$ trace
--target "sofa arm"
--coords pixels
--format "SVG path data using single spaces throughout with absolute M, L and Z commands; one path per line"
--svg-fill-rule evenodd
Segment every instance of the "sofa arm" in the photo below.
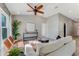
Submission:
M 72 44 L 73 42 L 73 53 L 77 52 L 76 51 L 76 40 L 73 40 Z
M 33 45 L 28 44 L 27 45 L 26 43 L 25 48 L 24 54 L 27 56 L 37 56 L 38 54 L 38 52 L 36 50 L 35 52 L 32 46 Z

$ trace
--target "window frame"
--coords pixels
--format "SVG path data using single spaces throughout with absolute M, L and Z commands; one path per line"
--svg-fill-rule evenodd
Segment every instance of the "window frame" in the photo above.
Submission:
M 5 28 L 7 32 L 8 32 L 7 23 L 7 19 L 6 15 L 2 14 L 1 15 L 1 26 L 2 28 L 3 29 Z M 6 22 L 5 26 L 2 25 L 2 19 L 3 21 L 2 16 L 5 16 L 6 18 Z M 4 40 L 8 37 L 8 33 L 7 33 L 6 38 L 3 38 L 3 33 L 2 34 L 2 39 Z M 2 30 L 2 32 L 4 31 Z
M 0 9 L 0 42 L 1 46 L 0 44 L 1 55 L 4 55 L 5 51 L 4 50 L 5 46 L 4 48 L 4 43 L 3 42 L 11 35 L 12 35 L 11 30 L 12 32 L 11 26 L 11 22 L 10 24 L 11 20 L 11 16 L 7 14 L 6 13 L 1 7 Z M 6 37 L 3 41 L 2 36 L 2 23 L 1 15 L 2 13 L 5 17 L 6 15 L 6 27 L 3 27 L 3 28 L 7 28 L 7 38 Z

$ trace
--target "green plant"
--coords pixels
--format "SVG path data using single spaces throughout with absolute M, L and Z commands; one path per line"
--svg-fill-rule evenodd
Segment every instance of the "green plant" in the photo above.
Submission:
M 21 52 L 21 49 L 19 48 L 14 48 L 9 51 L 9 56 L 19 56 Z
M 13 37 L 16 41 L 17 38 L 20 34 L 18 30 L 19 28 L 19 24 L 20 26 L 21 22 L 17 20 L 14 20 L 14 21 L 12 25 L 12 31 Z

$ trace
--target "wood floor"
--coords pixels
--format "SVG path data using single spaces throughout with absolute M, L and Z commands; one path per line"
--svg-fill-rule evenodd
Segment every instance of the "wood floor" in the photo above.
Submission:
M 73 37 L 74 40 L 76 40 L 76 51 L 74 55 L 77 56 L 79 56 L 79 37 Z

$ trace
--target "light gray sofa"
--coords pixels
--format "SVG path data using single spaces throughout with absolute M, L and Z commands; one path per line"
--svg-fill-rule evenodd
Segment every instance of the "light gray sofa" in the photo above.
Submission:
M 53 41 L 52 41 L 48 43 L 40 43 L 36 44 L 37 48 L 36 47 L 36 52 L 35 52 L 30 44 L 26 45 L 25 46 L 25 55 L 32 56 L 37 56 L 35 55 L 40 56 L 38 55 L 43 56 L 72 56 L 73 54 L 74 52 L 75 54 L 76 48 L 76 44 L 75 40 L 73 40 L 71 36 L 66 36 L 68 37 L 64 37 L 60 39 Z

